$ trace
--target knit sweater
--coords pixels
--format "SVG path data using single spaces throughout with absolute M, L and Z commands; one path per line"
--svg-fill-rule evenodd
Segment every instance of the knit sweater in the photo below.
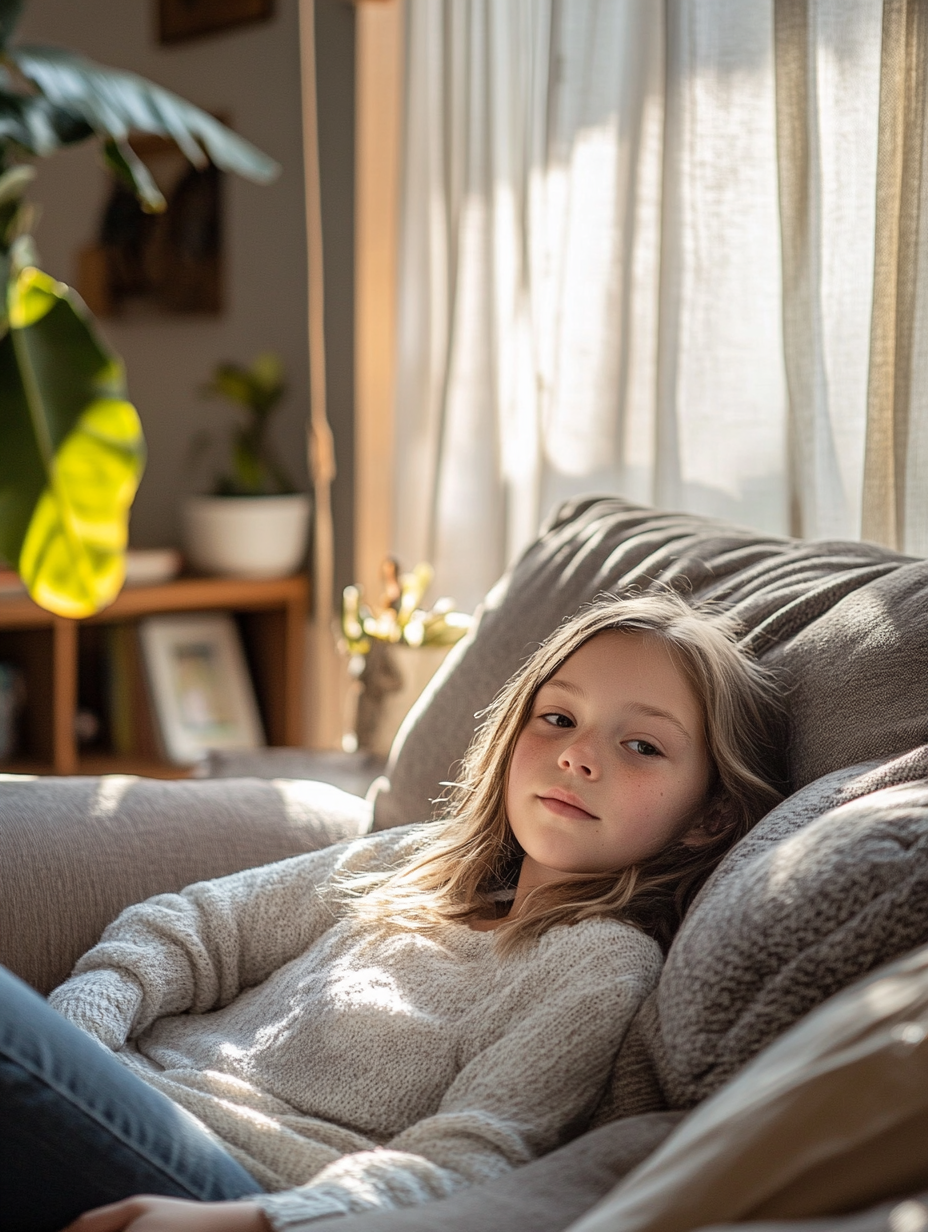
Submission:
M 503 958 L 495 949 L 493 934 L 453 923 L 429 933 L 361 924 L 326 888 L 333 875 L 390 868 L 418 848 L 425 826 L 393 830 L 153 898 L 124 911 L 50 998 L 52 1005 L 108 1048 L 133 1072 L 188 1111 L 270 1192 L 256 1199 L 279 1232 L 334 1214 L 406 1206 L 444 1197 L 471 1183 L 491 1179 L 556 1147 L 585 1127 L 607 1082 L 614 1059 L 633 1014 L 658 978 L 662 958 L 657 944 L 629 925 L 601 918 L 554 928 L 524 951 Z

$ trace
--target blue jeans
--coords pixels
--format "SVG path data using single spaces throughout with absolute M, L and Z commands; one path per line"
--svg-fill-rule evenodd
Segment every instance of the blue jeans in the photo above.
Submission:
M 26 984 L 0 966 L 0 1223 L 11 1232 L 57 1232 L 83 1211 L 142 1192 L 205 1201 L 232 1199 L 263 1192 L 261 1186 L 178 1106 L 122 1066 L 115 1057 L 55 1011 Z

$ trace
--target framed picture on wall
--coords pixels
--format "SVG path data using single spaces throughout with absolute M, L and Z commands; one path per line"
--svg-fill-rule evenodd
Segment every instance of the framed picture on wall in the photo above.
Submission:
M 169 206 L 160 214 L 146 213 L 127 186 L 112 175 L 94 241 L 80 249 L 77 258 L 77 290 L 96 316 L 141 319 L 174 314 L 218 315 L 222 308 L 224 250 L 222 209 L 223 175 L 211 162 L 202 168 L 192 167 L 174 142 L 156 135 L 132 136 L 130 145 L 148 168 Z M 226 123 L 226 115 L 216 117 Z
M 158 0 L 158 36 L 161 43 L 166 44 L 178 42 L 253 22 L 269 19 L 274 15 L 275 0 Z
M 210 749 L 254 749 L 266 743 L 249 673 L 234 619 L 229 614 L 194 614 L 178 616 L 156 616 L 140 621 L 139 635 L 156 721 L 166 757 L 179 764 L 192 764 L 203 759 Z

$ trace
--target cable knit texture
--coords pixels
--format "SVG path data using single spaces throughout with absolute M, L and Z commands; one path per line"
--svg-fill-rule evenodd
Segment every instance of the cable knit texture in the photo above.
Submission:
M 111 1049 L 126 1066 L 194 1115 L 269 1192 L 258 1200 L 277 1230 L 295 1229 L 327 1215 L 408 1206 L 444 1197 L 471 1183 L 491 1179 L 562 1144 L 587 1126 L 633 1014 L 657 981 L 662 960 L 657 944 L 629 925 L 603 919 L 553 929 L 524 952 L 502 958 L 491 934 L 452 923 L 430 934 L 360 924 L 325 890 L 334 873 L 387 868 L 411 855 L 429 829 L 417 826 L 398 829 L 152 898 L 123 912 L 50 998 L 52 1005 Z

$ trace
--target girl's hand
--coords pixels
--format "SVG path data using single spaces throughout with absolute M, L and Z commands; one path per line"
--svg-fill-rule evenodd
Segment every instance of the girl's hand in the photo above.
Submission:
M 140 1195 L 86 1212 L 68 1226 L 63 1232 L 121 1232 L 130 1228 L 132 1232 L 270 1232 L 270 1225 L 257 1203 L 246 1201 L 231 1201 L 208 1203 L 161 1197 Z

